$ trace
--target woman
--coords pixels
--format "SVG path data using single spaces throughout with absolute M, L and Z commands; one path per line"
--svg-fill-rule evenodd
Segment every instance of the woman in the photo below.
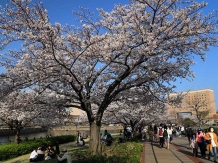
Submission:
M 53 147 L 49 145 L 47 149 L 48 151 L 48 156 L 52 157 L 50 158 L 55 158 L 55 151 Z
M 201 157 L 204 158 L 206 157 L 205 140 L 204 136 L 205 138 L 205 132 L 204 134 L 201 128 L 199 128 L 197 133 L 196 134 L 196 140 L 198 144 L 198 146 L 200 149 L 201 153 Z
M 167 132 L 169 136 L 169 143 L 171 144 L 173 140 L 173 129 L 170 125 L 167 130 Z
M 213 150 L 214 158 L 214 162 L 217 163 L 217 146 L 218 148 L 217 136 L 214 132 L 214 128 L 212 127 L 211 126 L 205 136 L 205 139 L 207 143 L 206 149 L 209 151 L 208 158 L 209 161 L 210 159 L 211 154 L 212 156 L 212 152 Z

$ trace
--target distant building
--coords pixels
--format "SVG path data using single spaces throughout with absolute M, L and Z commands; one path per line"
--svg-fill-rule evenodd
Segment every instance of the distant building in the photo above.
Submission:
M 213 120 L 216 120 L 214 121 L 218 123 L 218 114 L 214 114 L 213 116 Z
M 83 110 L 76 108 L 71 108 L 71 112 L 70 115 L 72 116 L 73 120 L 73 122 L 79 124 L 79 123 L 83 123 L 83 122 L 87 121 L 86 114 Z
M 201 89 L 203 90 L 198 90 L 186 92 L 183 93 L 184 97 L 180 105 L 179 106 L 173 105 L 174 106 L 170 105 L 167 106 L 168 114 L 173 115 L 192 115 L 196 115 L 196 112 L 190 106 L 190 105 L 192 106 L 196 104 L 196 103 L 200 104 L 199 111 L 206 111 L 208 110 L 209 112 L 208 116 L 204 119 L 213 119 L 216 117 L 217 121 L 218 119 L 218 115 L 216 115 L 216 108 L 214 95 L 214 91 L 211 89 Z M 170 94 L 169 97 L 175 97 L 179 94 L 177 93 L 172 93 L 174 94 Z

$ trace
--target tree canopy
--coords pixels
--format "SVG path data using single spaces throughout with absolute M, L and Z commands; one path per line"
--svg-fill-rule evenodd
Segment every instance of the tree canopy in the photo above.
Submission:
M 99 9 L 100 16 L 98 20 L 94 20 L 89 10 L 83 8 L 79 11 L 74 12 L 80 20 L 81 26 L 77 27 L 72 25 L 62 25 L 58 22 L 54 24 L 50 23 L 47 11 L 40 3 L 31 4 L 30 0 L 10 0 L 10 4 L 0 12 L 0 50 L 4 49 L 13 42 L 20 42 L 22 46 L 17 50 L 10 50 L 0 56 L 1 63 L 7 70 L 7 76 L 13 83 L 13 90 L 24 88 L 31 88 L 38 92 L 42 92 L 46 90 L 50 90 L 65 97 L 69 104 L 80 103 L 79 108 L 85 111 L 88 117 L 91 128 L 91 136 L 90 147 L 94 153 L 99 152 L 100 148 L 100 128 L 103 115 L 108 106 L 123 92 L 135 87 L 141 87 L 158 88 L 169 94 L 175 86 L 171 83 L 179 78 L 184 78 L 189 79 L 194 77 L 189 67 L 194 64 L 194 57 L 199 56 L 204 60 L 209 47 L 217 45 L 217 13 L 212 13 L 205 15 L 199 11 L 206 6 L 206 2 L 198 3 L 194 1 L 174 0 L 131 0 L 129 5 L 115 5 L 113 10 L 109 12 Z M 98 106 L 92 109 L 92 105 Z
M 40 126 L 43 128 L 47 128 L 47 129 L 54 126 L 64 125 L 64 124 L 69 118 L 69 113 L 63 105 L 58 104 L 58 101 L 60 101 L 60 98 L 57 99 L 54 93 L 44 93 L 40 95 L 34 92 L 30 91 L 24 91 L 18 90 L 9 94 L 3 98 L 2 99 L 0 103 L 0 122 L 2 122 L 2 125 L 6 125 L 9 129 L 13 130 L 15 134 L 15 143 L 19 143 L 20 139 L 20 131 L 24 128 L 28 126 L 34 127 L 36 126 Z

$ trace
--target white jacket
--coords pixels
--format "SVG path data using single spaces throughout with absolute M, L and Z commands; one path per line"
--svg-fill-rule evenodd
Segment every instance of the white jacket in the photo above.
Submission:
M 59 157 L 56 158 L 60 161 L 64 161 L 63 160 L 67 159 L 67 163 L 72 163 L 72 156 L 67 152 L 66 151 L 62 157 L 57 156 Z

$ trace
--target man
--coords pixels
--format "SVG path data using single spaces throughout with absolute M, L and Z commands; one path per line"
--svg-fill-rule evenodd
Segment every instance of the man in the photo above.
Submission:
M 72 156 L 66 151 L 68 150 L 64 148 L 62 151 L 63 152 L 63 156 L 61 158 L 58 154 L 57 156 L 57 160 L 58 159 L 60 163 L 72 163 Z
M 181 126 L 178 126 L 177 128 L 178 136 L 181 137 Z
M 127 128 L 125 125 L 124 130 L 124 137 L 126 140 L 130 140 L 131 138 L 131 133 Z
M 105 131 L 103 137 L 104 139 L 103 140 L 106 144 L 106 145 L 110 146 L 112 143 L 112 137 L 110 133 L 106 130 Z
M 187 127 L 188 127 L 186 130 L 186 134 L 188 138 L 188 141 L 190 147 L 191 141 L 193 139 L 193 135 L 194 133 L 192 128 L 188 125 Z
M 37 150 L 37 155 L 38 153 L 37 160 L 40 161 L 44 160 L 44 150 L 43 152 L 42 147 L 39 147 Z

